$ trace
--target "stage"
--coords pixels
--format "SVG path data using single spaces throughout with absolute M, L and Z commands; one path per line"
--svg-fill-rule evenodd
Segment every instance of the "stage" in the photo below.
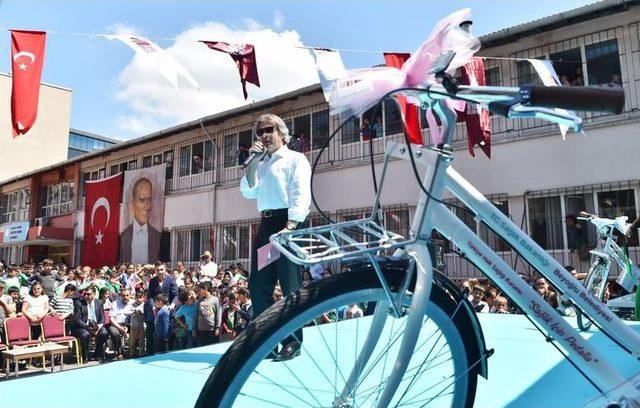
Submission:
M 203 383 L 230 343 L 175 352 L 139 359 L 128 360 L 56 373 L 0 381 L 0 407 L 70 407 L 80 404 L 96 408 L 112 408 L 114 404 L 129 407 L 177 408 L 193 406 Z M 556 350 L 524 317 L 516 315 L 479 314 L 488 347 L 496 351 L 489 361 L 489 380 L 479 378 L 475 407 L 575 407 L 587 402 L 597 395 L 595 390 Z M 640 363 L 621 351 L 601 333 L 593 331 L 587 334 L 591 343 L 598 344 L 604 354 L 628 376 L 640 372 Z M 640 332 L 640 324 L 632 322 L 633 327 Z M 305 342 L 312 339 L 305 333 Z M 361 324 L 360 331 L 366 327 Z

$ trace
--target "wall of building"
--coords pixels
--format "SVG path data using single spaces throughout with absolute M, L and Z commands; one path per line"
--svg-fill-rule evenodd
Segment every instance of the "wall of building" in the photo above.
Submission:
M 38 115 L 35 123 L 28 133 L 14 138 L 12 128 L 10 101 L 12 79 L 10 75 L 0 74 L 0 95 L 4 96 L 0 101 L 0 155 L 0 181 L 66 160 L 67 155 L 71 108 L 72 94 L 71 90 L 49 85 L 41 85 L 40 90 L 38 109 Z

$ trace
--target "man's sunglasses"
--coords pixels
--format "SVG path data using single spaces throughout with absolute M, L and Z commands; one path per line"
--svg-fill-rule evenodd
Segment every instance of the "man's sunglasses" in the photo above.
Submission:
M 258 129 L 257 130 L 256 132 L 257 136 L 262 136 L 265 134 L 272 134 L 274 133 L 275 127 L 273 126 L 268 126 L 270 127 L 266 127 Z

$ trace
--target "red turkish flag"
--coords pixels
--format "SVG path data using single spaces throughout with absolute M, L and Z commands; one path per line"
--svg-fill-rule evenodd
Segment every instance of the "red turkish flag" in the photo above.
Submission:
M 245 101 L 248 96 L 246 88 L 246 82 L 250 82 L 258 87 L 260 87 L 254 46 L 250 44 L 229 44 L 224 42 L 202 41 L 201 42 L 207 45 L 210 49 L 220 51 L 229 54 L 236 64 L 238 68 L 241 80 Z
M 13 76 L 11 103 L 11 108 L 14 137 L 28 132 L 36 120 L 41 77 L 44 59 L 46 33 L 41 31 L 32 31 L 10 30 L 11 34 L 12 78 Z
M 479 115 L 478 110 L 478 105 L 474 103 L 466 102 L 466 111 L 462 116 L 466 119 L 468 138 L 468 149 L 471 155 L 475 157 L 474 150 L 474 146 L 478 145 L 483 152 L 490 158 L 491 154 L 490 135 L 491 137 L 491 121 L 488 109 L 483 109 Z M 482 58 L 473 58 L 472 61 L 462 67 L 460 83 L 464 85 L 477 85 L 482 86 L 486 85 L 484 69 L 484 63 Z
M 405 97 L 401 95 L 397 95 L 396 98 L 400 107 L 403 120 L 404 129 L 411 143 L 422 145 L 424 144 L 419 122 L 419 115 L 418 108 L 414 105 L 407 102 Z M 394 67 L 400 69 L 403 65 L 410 57 L 410 53 L 383 53 L 387 67 Z
M 121 188 L 123 175 L 121 173 L 109 178 L 96 181 L 85 181 L 85 188 L 86 195 L 85 206 L 83 253 L 83 264 L 96 268 L 108 265 L 114 265 L 118 259 L 120 214 Z

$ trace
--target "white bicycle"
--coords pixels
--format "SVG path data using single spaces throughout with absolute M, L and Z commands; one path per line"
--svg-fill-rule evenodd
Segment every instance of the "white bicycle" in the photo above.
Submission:
M 622 216 L 611 219 L 601 218 L 586 212 L 581 212 L 578 219 L 588 221 L 596 227 L 597 234 L 597 244 L 595 249 L 590 251 L 593 258 L 590 268 L 584 282 L 587 290 L 599 299 L 603 300 L 612 267 L 614 263 L 621 269 L 617 281 L 625 290 L 631 292 L 640 280 L 640 269 L 631 262 L 627 254 L 617 243 L 616 230 L 626 239 L 630 236 L 640 223 L 640 217 L 630 224 L 626 222 L 628 217 Z M 584 331 L 591 327 L 592 321 L 578 309 L 576 313 L 579 328 Z
M 531 86 L 515 87 L 460 86 L 444 72 L 449 64 L 445 57 L 435 72 L 442 83 L 430 83 L 420 89 L 402 89 L 395 92 L 420 99 L 440 116 L 444 135 L 443 148 L 388 144 L 376 199 L 370 218 L 273 235 L 270 240 L 286 257 L 302 265 L 338 260 L 350 263 L 350 271 L 319 281 L 281 300 L 251 322 L 219 361 L 205 383 L 195 407 L 426 407 L 473 407 L 478 375 L 487 377 L 489 355 L 476 314 L 464 294 L 449 279 L 434 270 L 428 248 L 433 229 L 448 239 L 537 325 L 586 379 L 600 392 L 593 406 L 637 406 L 640 396 L 637 386 L 640 377 L 627 378 L 610 363 L 603 352 L 587 341 L 528 285 L 519 275 L 453 213 L 442 200 L 445 189 L 462 201 L 475 216 L 515 249 L 623 349 L 635 357 L 640 354 L 640 336 L 621 321 L 542 248 L 516 226 L 453 168 L 452 143 L 457 114 L 445 101 L 455 99 L 478 103 L 509 118 L 541 118 L 581 131 L 583 121 L 572 113 L 552 108 L 620 113 L 624 105 L 624 94 L 620 90 Z M 386 230 L 379 222 L 380 200 L 391 159 L 409 162 L 421 193 L 408 238 Z M 374 315 L 319 325 L 316 318 L 346 305 L 376 302 Z M 285 362 L 272 362 L 268 358 L 274 347 L 301 327 L 305 331 L 300 356 Z M 394 256 L 379 256 L 394 250 Z

